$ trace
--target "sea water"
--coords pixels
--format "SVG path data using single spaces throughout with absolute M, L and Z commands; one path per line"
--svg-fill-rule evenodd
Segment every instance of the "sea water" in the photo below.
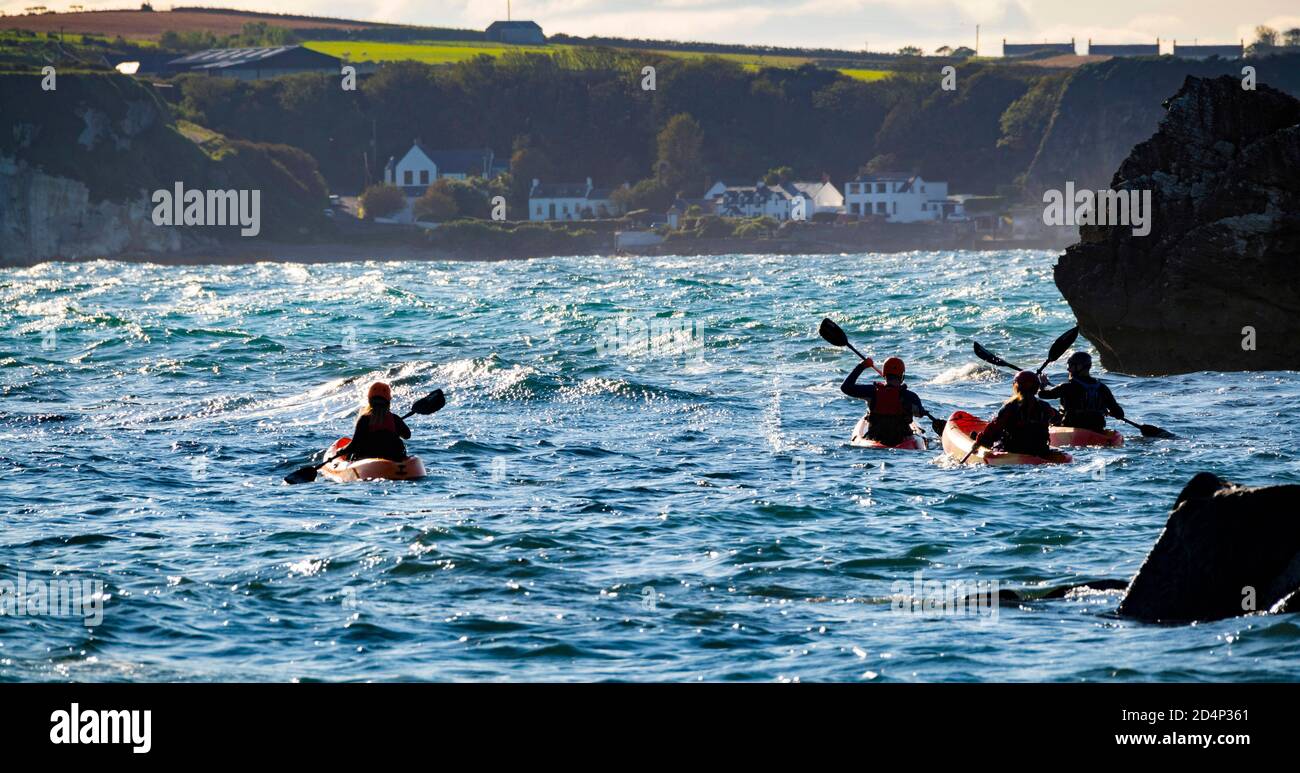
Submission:
M 1078 449 L 1073 466 L 1008 469 L 956 468 L 931 440 L 930 452 L 871 451 L 846 444 L 864 405 L 838 391 L 855 358 L 818 338 L 817 323 L 831 315 L 865 354 L 906 359 L 909 383 L 938 417 L 960 408 L 988 417 L 1008 394 L 1010 377 L 971 355 L 975 339 L 1011 362 L 1034 368 L 1074 318 L 1051 280 L 1053 253 L 1015 251 L 832 256 L 584 257 L 507 262 L 383 262 L 178 266 L 96 262 L 0 270 L 0 581 L 97 583 L 102 620 L 50 610 L 0 616 L 0 680 L 827 680 L 862 681 L 1293 680 L 1300 677 L 1300 618 L 1258 615 L 1197 625 L 1152 625 L 1116 618 L 1117 591 L 979 609 L 916 602 L 926 587 L 1006 588 L 1028 596 L 1090 579 L 1130 579 L 1163 527 L 1174 496 L 1202 469 L 1246 485 L 1298 482 L 1300 374 L 1271 372 L 1136 378 L 1098 371 L 1133 418 L 1177 432 L 1179 440 L 1144 440 L 1125 424 L 1123 448 Z M 350 430 L 368 382 L 391 381 L 397 410 L 438 387 L 449 401 L 438 415 L 412 418 L 409 448 L 429 469 L 423 481 L 285 486 L 281 479 Z

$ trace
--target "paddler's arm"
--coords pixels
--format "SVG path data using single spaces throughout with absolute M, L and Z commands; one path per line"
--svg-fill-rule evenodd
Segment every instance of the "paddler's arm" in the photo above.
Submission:
M 1040 389 L 1038 396 L 1043 399 L 1060 399 L 1062 392 L 1069 384 L 1069 382 L 1065 382 L 1057 386 Z
M 1102 384 L 1103 399 L 1107 406 L 1109 414 L 1116 418 L 1123 419 L 1125 415 L 1123 410 L 1114 397 L 1108 387 Z
M 912 415 L 918 418 L 928 416 L 928 412 L 925 408 L 919 396 L 909 390 L 908 395 L 910 396 L 911 402 Z
M 1043 399 L 1060 399 L 1063 394 L 1068 391 L 1073 382 L 1067 380 L 1056 386 L 1049 386 L 1050 382 L 1046 374 L 1040 374 L 1040 388 L 1037 396 Z
M 986 425 L 984 429 L 975 439 L 976 445 L 990 448 L 1002 437 L 1004 424 L 1002 417 L 1002 410 Z
M 858 379 L 864 370 L 870 366 L 870 361 L 864 360 L 857 365 L 846 378 L 841 386 L 841 391 L 848 396 L 866 400 L 870 399 L 874 394 L 875 384 L 861 385 L 857 384 Z
M 397 434 L 403 439 L 410 439 L 412 434 L 408 426 L 401 417 L 395 415 Z
M 354 458 L 350 449 L 358 448 L 362 448 L 362 440 L 368 433 L 368 416 L 360 415 L 357 420 L 349 443 L 340 454 L 341 457 L 348 459 Z

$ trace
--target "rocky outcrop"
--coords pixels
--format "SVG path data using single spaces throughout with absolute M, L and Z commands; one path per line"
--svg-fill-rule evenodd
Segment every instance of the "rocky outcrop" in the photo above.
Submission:
M 240 241 L 249 248 L 255 240 L 241 238 L 239 227 L 154 225 L 152 192 L 183 184 L 188 189 L 258 191 L 262 236 L 306 242 L 323 233 L 326 192 L 313 158 L 293 148 L 231 140 L 196 126 L 180 127 L 166 104 L 150 85 L 126 76 L 104 73 L 59 74 L 56 89 L 44 91 L 40 74 L 0 73 L 0 265 L 24 264 L 44 260 L 107 257 L 149 258 L 218 248 L 219 244 Z
M 1153 622 L 1181 622 L 1220 619 L 1256 612 L 1300 612 L 1300 484 L 1257 488 L 1238 487 L 1204 471 L 1195 476 L 1182 490 L 1163 531 L 1127 589 L 1117 611 L 1120 615 Z
M 78 180 L 52 176 L 9 158 L 0 158 L 0 265 L 25 263 L 53 258 L 78 259 L 121 255 L 125 253 L 160 253 L 182 249 L 181 230 L 156 228 L 151 221 L 149 203 L 143 196 L 123 202 L 91 201 L 88 187 Z
M 1267 370 L 1300 368 L 1300 101 L 1261 83 L 1253 90 L 1244 90 L 1241 79 L 1227 76 L 1211 79 L 1190 77 L 1166 104 L 1167 112 L 1154 136 L 1135 147 L 1111 180 L 1113 191 L 1152 191 L 1151 231 L 1140 237 L 1127 225 L 1081 225 L 1079 243 L 1068 248 L 1055 267 L 1055 281 L 1077 317 L 1081 331 L 1099 350 L 1105 368 L 1133 374 L 1154 375 L 1206 370 Z

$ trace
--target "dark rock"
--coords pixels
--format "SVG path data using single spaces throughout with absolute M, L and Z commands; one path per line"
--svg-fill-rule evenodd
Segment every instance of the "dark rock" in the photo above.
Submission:
M 1151 234 L 1137 237 L 1129 225 L 1080 226 L 1080 242 L 1068 248 L 1055 267 L 1055 281 L 1077 317 L 1082 334 L 1100 349 L 1102 364 L 1109 370 L 1148 375 L 1208 370 L 1300 369 L 1300 101 L 1261 83 L 1254 91 L 1243 90 L 1240 79 L 1226 76 L 1213 79 L 1189 77 L 1168 103 L 1168 111 L 1154 136 L 1134 148 L 1110 182 L 1113 190 L 1152 190 Z M 1247 327 L 1254 329 L 1254 349 L 1246 348 Z
M 1179 496 L 1165 528 L 1131 583 L 1117 610 L 1120 615 L 1148 621 L 1177 622 L 1220 619 L 1255 612 L 1300 611 L 1300 495 L 1300 484 L 1245 489 L 1206 473 L 1199 473 L 1186 486 Z

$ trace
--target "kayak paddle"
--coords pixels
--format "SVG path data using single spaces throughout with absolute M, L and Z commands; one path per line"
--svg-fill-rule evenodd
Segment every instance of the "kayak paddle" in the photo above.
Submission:
M 848 340 L 846 333 L 834 322 L 829 318 L 824 318 L 819 327 L 819 335 L 829 343 L 837 347 L 846 347 L 856 354 L 879 374 L 883 376 L 883 372 L 875 365 L 874 361 L 859 352 Z M 932 420 L 932 429 L 938 435 L 942 436 L 947 421 L 937 419 L 927 412 L 923 415 Z
M 1173 439 L 1178 437 L 1172 433 L 1157 426 L 1149 424 L 1140 424 L 1126 418 L 1121 417 L 1117 417 L 1112 414 L 1112 417 L 1127 423 L 1139 429 L 1143 437 L 1151 437 L 1165 439 Z
M 1079 330 L 1077 326 L 1067 331 L 1056 339 L 1049 350 L 1049 356 L 1037 370 L 1036 373 L 1041 374 L 1046 367 L 1061 357 L 1075 342 L 1079 334 Z
M 1019 371 L 1023 369 L 991 353 L 976 341 L 974 344 L 974 352 L 977 357 L 998 367 L 1004 367 L 1012 370 Z
M 445 394 L 439 389 L 418 400 L 412 405 L 411 410 L 400 418 L 405 419 L 415 414 L 428 415 L 435 413 L 446 405 Z M 318 464 L 304 466 L 285 476 L 284 482 L 291 485 L 312 482 L 316 479 L 319 468 L 346 452 L 346 448 Z
M 859 351 L 849 342 L 845 333 L 840 327 L 829 318 L 823 318 L 819 328 L 819 333 L 823 339 L 837 347 L 846 347 L 870 365 L 874 369 L 883 376 L 882 372 L 874 366 L 874 362 Z
M 1057 338 L 1049 349 L 1049 355 L 1036 372 L 1040 374 L 1049 365 L 1061 357 L 1073 344 L 1077 339 L 1079 332 L 1078 327 L 1073 327 Z M 1025 370 L 992 353 L 977 342 L 974 342 L 974 352 L 977 357 L 996 366 L 1018 371 Z

